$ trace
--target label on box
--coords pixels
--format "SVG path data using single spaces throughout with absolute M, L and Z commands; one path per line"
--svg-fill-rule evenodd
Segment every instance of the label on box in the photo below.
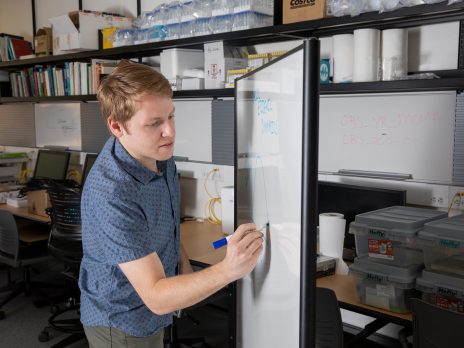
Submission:
M 446 239 L 440 239 L 438 242 L 439 246 L 443 247 L 456 249 L 460 248 L 460 242 L 452 240 Z
M 391 260 L 394 260 L 394 251 L 393 242 L 389 240 L 368 239 L 368 250 L 369 256 L 375 258 L 379 258 Z
M 461 313 L 464 313 L 464 303 L 462 300 L 455 298 L 444 297 L 437 295 L 436 294 L 434 303 L 436 306 L 450 310 Z
M 378 292 L 376 288 L 366 287 L 366 294 L 365 303 L 373 306 L 382 308 L 389 309 L 389 298 L 378 294 Z
M 393 285 L 387 285 L 377 284 L 376 286 L 377 294 L 378 296 L 382 296 L 390 298 L 394 298 L 395 294 L 395 289 Z

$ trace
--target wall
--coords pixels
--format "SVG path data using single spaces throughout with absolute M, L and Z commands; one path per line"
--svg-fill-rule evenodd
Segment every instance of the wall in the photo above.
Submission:
M 0 0 L 0 33 L 8 33 L 16 35 L 24 36 L 26 40 L 32 41 L 32 6 L 30 0 L 17 0 L 13 1 L 7 0 Z

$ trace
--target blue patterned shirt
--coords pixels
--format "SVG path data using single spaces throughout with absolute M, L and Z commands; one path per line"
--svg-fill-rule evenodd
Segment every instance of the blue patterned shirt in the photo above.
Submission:
M 162 263 L 167 277 L 174 276 L 179 259 L 179 186 L 174 159 L 156 162 L 161 173 L 152 172 L 130 156 L 117 139 L 110 137 L 94 164 L 86 180 L 81 203 L 83 242 L 84 255 L 81 263 L 79 285 L 81 292 L 81 322 L 87 326 L 100 326 L 113 327 L 133 336 L 143 337 L 151 335 L 172 322 L 172 315 L 156 315 L 148 309 L 120 269 L 118 264 L 139 259 L 156 251 Z

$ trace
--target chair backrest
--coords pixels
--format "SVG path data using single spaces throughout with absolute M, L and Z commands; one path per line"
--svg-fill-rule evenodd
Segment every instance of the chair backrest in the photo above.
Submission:
M 455 312 L 429 304 L 419 299 L 411 299 L 413 319 L 413 344 L 414 348 L 455 348 L 464 346 L 464 314 Z
M 82 257 L 82 242 L 81 219 L 80 208 L 81 192 L 81 188 L 69 188 L 61 186 L 48 187 L 48 192 L 51 204 L 49 211 L 52 223 L 52 227 L 49 242 L 49 249 L 54 256 L 69 264 L 79 264 Z
M 5 263 L 16 268 L 17 266 L 19 250 L 19 237 L 16 222 L 13 216 L 10 212 L 4 211 L 0 211 L 0 260 Z
M 343 327 L 340 309 L 335 293 L 332 290 L 318 287 L 316 290 L 316 348 L 343 348 Z

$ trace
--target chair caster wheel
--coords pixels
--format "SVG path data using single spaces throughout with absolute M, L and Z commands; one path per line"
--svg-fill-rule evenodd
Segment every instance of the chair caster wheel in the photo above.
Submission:
M 41 332 L 38 337 L 39 342 L 48 342 L 50 339 L 50 334 L 49 332 L 44 330 L 44 331 Z
M 5 318 L 5 312 L 4 311 L 0 311 L 0 320 L 6 319 Z
M 50 308 L 50 313 L 54 314 L 58 312 L 60 309 L 61 308 L 57 305 L 52 305 Z

